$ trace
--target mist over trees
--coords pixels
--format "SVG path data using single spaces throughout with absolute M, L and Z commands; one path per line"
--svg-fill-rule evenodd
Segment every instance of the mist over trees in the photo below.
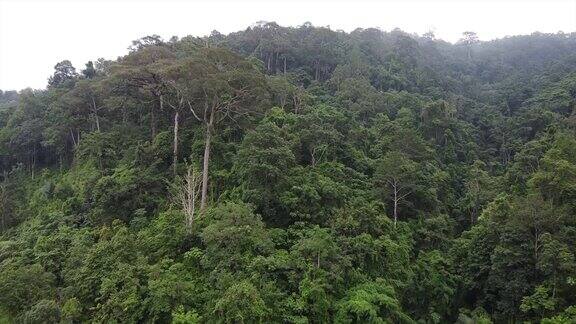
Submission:
M 358 29 L 348 33 L 306 23 L 297 27 L 284 27 L 272 22 L 263 22 L 226 36 L 214 30 L 209 36 L 163 39 L 155 34 L 133 41 L 128 53 L 114 61 L 94 60 L 77 69 L 67 60 L 56 64 L 44 90 L 0 91 L 0 322 L 35 323 L 109 322 L 114 323 L 511 323 L 521 322 L 566 323 L 576 322 L 576 34 L 534 34 L 481 42 L 473 31 L 466 31 L 455 45 L 435 38 L 432 32 L 419 37 L 399 30 Z

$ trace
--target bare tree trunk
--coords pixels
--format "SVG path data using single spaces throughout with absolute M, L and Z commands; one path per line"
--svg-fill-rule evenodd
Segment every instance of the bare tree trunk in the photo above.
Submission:
M 190 167 L 187 172 L 187 178 L 186 182 L 188 199 L 187 204 L 187 211 L 188 209 L 187 218 L 187 227 L 190 232 L 194 219 L 195 209 L 197 194 L 197 180 L 195 176 L 191 171 Z
M 101 133 L 100 132 L 100 126 L 98 114 L 95 111 L 95 120 L 97 132 Z
M 201 182 L 200 175 L 194 171 L 194 167 L 191 165 L 187 165 L 186 174 L 182 179 L 182 183 L 178 185 L 176 193 L 177 202 L 181 205 L 182 210 L 186 217 L 185 225 L 186 224 L 187 232 L 191 233 L 192 228 L 195 217 L 196 208 L 196 204 L 198 196 L 200 189 Z
M 210 114 L 210 119 L 206 126 L 206 131 L 205 148 L 203 160 L 202 186 L 201 200 L 200 209 L 200 213 L 203 213 L 206 207 L 208 187 L 208 174 L 209 168 L 210 150 L 212 131 L 214 116 L 213 110 Z
M 98 113 L 98 109 L 96 105 L 94 97 L 91 97 L 92 101 L 92 106 L 93 104 L 92 110 L 93 108 L 93 113 L 95 117 L 96 128 L 99 133 L 100 131 L 100 126 Z
M 178 150 L 178 141 L 179 121 L 179 111 L 176 110 L 174 116 L 174 124 L 173 145 L 173 168 L 174 176 L 178 175 L 177 174 L 177 170 Z
M 301 103 L 300 92 L 299 94 L 300 89 L 298 89 L 294 92 L 293 97 L 294 111 L 297 115 L 299 112 Z
M 127 114 L 127 110 L 125 106 L 123 104 L 122 111 L 122 123 L 123 125 L 127 125 L 128 116 Z
M 77 145 L 77 142 L 75 138 L 74 133 L 72 129 L 70 129 L 71 139 L 72 137 L 72 139 L 74 149 Z

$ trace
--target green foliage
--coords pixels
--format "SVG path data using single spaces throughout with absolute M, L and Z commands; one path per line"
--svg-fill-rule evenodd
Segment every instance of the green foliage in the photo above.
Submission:
M 339 302 L 335 322 L 340 323 L 387 323 L 391 322 L 398 323 L 412 323 L 414 322 L 408 315 L 403 312 L 400 304 L 395 295 L 395 290 L 380 279 L 375 282 L 365 283 L 352 288 L 347 292 L 346 297 Z
M 561 313 L 551 318 L 544 318 L 542 321 L 543 324 L 561 324 L 570 323 L 576 320 L 576 306 L 570 306 Z
M 557 301 L 554 297 L 550 296 L 550 292 L 547 288 L 542 286 L 538 286 L 533 294 L 529 296 L 523 298 L 521 303 L 520 308 L 523 312 L 533 312 L 542 317 L 547 313 L 554 311 L 556 307 Z
M 158 204 L 157 199 L 158 194 L 164 191 L 161 183 L 161 179 L 149 170 L 144 170 L 122 166 L 113 170 L 112 174 L 99 178 L 92 189 L 92 198 L 96 206 L 93 212 L 93 222 L 108 222 L 113 219 L 121 219 L 125 221 L 129 221 L 135 216 L 140 215 L 140 211 L 143 215 L 154 211 Z
M 454 297 L 457 278 L 449 272 L 450 268 L 450 264 L 446 262 L 445 258 L 439 251 L 435 250 L 420 255 L 413 266 L 413 275 L 406 293 L 404 297 L 407 299 L 407 303 L 414 314 L 414 317 L 424 319 L 430 322 L 438 322 L 443 318 L 447 318 L 450 314 Z
M 347 33 L 305 23 L 298 27 L 282 27 L 274 23 L 260 23 L 240 32 L 225 35 L 215 32 L 204 38 L 187 37 L 165 41 L 155 34 L 135 41 L 128 54 L 116 60 L 88 62 L 79 75 L 69 61 L 58 62 L 46 90 L 0 91 L 0 323 L 157 323 L 514 323 L 518 322 L 571 323 L 575 321 L 576 283 L 576 123 L 575 34 L 535 34 L 482 42 L 470 31 L 457 45 L 396 30 L 359 29 Z M 185 186 L 181 179 L 186 165 L 202 171 L 201 186 Z M 194 223 L 187 227 L 184 216 L 194 209 Z M 185 202 L 174 195 L 174 188 L 187 192 Z
M 250 283 L 246 281 L 242 281 L 234 285 L 225 290 L 222 296 L 217 300 L 213 311 L 213 315 L 218 322 L 231 323 L 242 322 L 263 322 L 263 320 L 267 315 L 268 311 L 264 302 L 257 289 Z
M 61 316 L 63 321 L 68 322 L 72 322 L 77 321 L 81 318 L 82 312 L 82 308 L 80 303 L 77 298 L 74 297 L 69 299 L 62 305 L 61 312 Z
M 193 324 L 200 323 L 200 318 L 198 314 L 194 311 L 185 311 L 183 307 L 179 307 L 176 311 L 172 313 L 172 323 L 177 324 Z
M 53 285 L 54 279 L 54 274 L 44 271 L 41 265 L 37 264 L 24 265 L 13 262 L 8 262 L 4 261 L 1 268 L 2 272 L 2 276 L 0 279 L 0 304 L 7 312 L 13 316 L 25 311 L 39 302 L 44 301 L 39 305 L 40 311 L 43 307 L 48 305 L 47 302 L 56 295 Z
M 271 243 L 266 235 L 266 231 L 260 217 L 252 213 L 248 206 L 242 204 L 228 203 L 212 210 L 208 216 L 209 224 L 202 230 L 201 237 L 206 249 L 202 263 L 208 267 L 221 271 L 226 270 L 234 271 L 246 267 L 252 258 L 258 255 L 268 253 L 271 247 Z

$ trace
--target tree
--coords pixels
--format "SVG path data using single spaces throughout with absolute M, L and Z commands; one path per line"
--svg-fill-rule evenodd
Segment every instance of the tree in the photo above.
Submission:
M 292 149 L 293 144 L 290 138 L 289 129 L 284 124 L 282 128 L 272 121 L 264 121 L 258 125 L 254 131 L 248 133 L 244 138 L 239 148 L 233 170 L 243 188 L 243 198 L 256 205 L 258 211 L 269 221 L 280 211 L 280 197 L 287 184 L 288 176 L 287 171 L 296 164 L 294 153 Z M 286 116 L 282 110 L 280 118 L 285 117 L 288 121 L 284 119 L 280 122 L 289 122 L 290 115 Z M 270 117 L 281 112 L 276 108 L 272 108 Z
M 456 110 L 451 104 L 443 100 L 439 100 L 430 103 L 424 106 L 421 113 L 422 128 L 424 137 L 432 140 L 435 144 L 445 146 L 448 140 L 447 131 L 452 127 Z
M 459 39 L 459 43 L 464 45 L 467 49 L 467 56 L 470 61 L 472 57 L 472 46 L 477 43 L 479 42 L 478 37 L 476 33 L 471 31 L 466 31 L 464 32 L 463 33 L 463 38 Z
M 551 147 L 538 162 L 538 169 L 528 181 L 528 185 L 534 190 L 540 192 L 542 196 L 550 200 L 556 205 L 560 205 L 573 202 L 576 197 L 576 139 L 572 136 L 568 136 L 565 134 L 557 134 L 556 138 Z
M 495 179 L 488 174 L 484 169 L 486 167 L 483 162 L 476 160 L 469 170 L 470 174 L 468 179 L 466 179 L 466 193 L 464 197 L 466 207 L 470 213 L 470 224 L 474 224 L 477 220 L 481 211 L 486 204 L 494 198 L 496 192 L 497 186 Z
M 187 165 L 185 176 L 179 178 L 175 187 L 175 199 L 180 206 L 185 216 L 187 229 L 191 232 L 196 213 L 197 201 L 199 197 L 201 182 L 201 174 L 195 171 L 193 165 Z
M 398 209 L 400 204 L 402 204 L 413 191 L 416 184 L 417 163 L 407 158 L 404 154 L 397 151 L 390 151 L 376 162 L 376 167 L 375 180 L 389 200 L 391 199 L 393 207 L 393 213 L 394 225 L 395 227 L 398 219 Z
M 575 307 L 574 305 L 567 308 L 561 313 L 551 318 L 546 318 L 542 319 L 541 323 L 544 324 L 561 324 L 568 323 L 572 322 L 576 320 L 576 305 Z
M 11 157 L 16 162 L 21 163 L 28 168 L 32 177 L 34 177 L 36 168 L 41 160 L 44 148 L 42 144 L 44 139 L 43 133 L 46 128 L 45 112 L 45 104 L 46 96 L 41 92 L 28 89 L 21 92 L 19 101 L 17 106 L 7 123 L 6 127 L 2 129 L 3 141 L 2 148 L 12 150 Z
M 54 66 L 55 71 L 53 75 L 48 79 L 48 87 L 69 86 L 70 82 L 77 78 L 78 74 L 72 64 L 69 60 L 65 60 L 58 63 Z
M 167 75 L 172 76 L 171 83 L 179 94 L 178 107 L 183 105 L 188 106 L 193 116 L 205 126 L 205 146 L 203 158 L 202 185 L 200 212 L 205 210 L 207 202 L 210 155 L 212 139 L 217 128 L 222 122 L 227 121 L 239 124 L 239 118 L 248 116 L 257 112 L 262 102 L 267 99 L 264 76 L 247 61 L 242 59 L 228 50 L 215 48 L 200 49 L 195 56 L 181 60 L 167 70 Z
M 111 82 L 118 88 L 127 88 L 142 95 L 139 101 L 148 102 L 152 96 L 152 103 L 150 106 L 150 124 L 151 138 L 154 139 L 157 133 L 158 114 L 163 112 L 167 93 L 166 85 L 161 76 L 161 72 L 165 66 L 176 57 L 167 47 L 155 45 L 156 46 L 146 46 L 139 50 L 131 53 L 122 60 L 121 64 L 117 64 L 111 67 Z
M 547 314 L 551 313 L 557 306 L 557 301 L 555 297 L 549 295 L 549 289 L 540 285 L 539 287 L 536 287 L 534 294 L 523 298 L 521 303 L 520 308 L 523 312 L 533 312 L 537 314 L 538 318 L 542 318 Z
M 219 273 L 225 270 L 233 272 L 239 272 L 245 270 L 255 256 L 269 253 L 272 247 L 271 241 L 267 234 L 264 224 L 259 216 L 254 214 L 248 205 L 243 204 L 227 203 L 210 210 L 205 219 L 210 220 L 210 224 L 203 229 L 200 235 L 206 247 L 202 260 L 203 265 L 211 271 Z
M 248 281 L 242 281 L 228 288 L 221 297 L 217 300 L 213 312 L 215 319 L 222 320 L 227 323 L 262 322 L 267 316 L 269 312 L 257 288 Z
M 428 31 L 421 36 L 424 38 L 430 40 L 435 40 L 435 34 L 433 30 L 430 30 Z
M 327 106 L 316 106 L 300 116 L 296 121 L 295 127 L 297 130 L 300 143 L 302 158 L 313 167 L 317 166 L 321 162 L 333 160 L 339 144 L 341 142 L 343 135 L 339 130 L 342 128 L 346 129 L 344 116 L 338 109 Z M 337 128 L 332 125 L 342 125 Z
M 40 264 L 33 264 L 27 265 L 17 264 L 13 263 L 3 263 L 0 269 L 3 275 L 0 278 L 0 305 L 10 314 L 14 316 L 27 308 L 44 299 L 51 298 L 54 293 L 54 275 L 45 271 Z
M 456 288 L 456 277 L 449 271 L 450 265 L 440 251 L 434 250 L 426 253 L 421 253 L 413 264 L 413 275 L 405 295 L 406 303 L 412 311 L 415 318 L 430 322 L 442 322 L 444 319 L 449 318 L 453 309 L 452 304 Z
M 517 229 L 526 231 L 530 239 L 532 254 L 535 260 L 539 260 L 544 243 L 544 238 L 547 233 L 555 233 L 565 217 L 563 210 L 554 206 L 551 200 L 546 201 L 543 197 L 537 194 L 531 195 L 518 199 L 514 215 L 511 220 Z
M 7 174 L 5 174 L 0 182 L 0 233 L 8 229 L 9 226 L 13 219 L 12 211 L 13 207 L 13 203 L 10 198 L 10 193 L 9 189 L 8 184 Z
M 335 323 L 385 323 L 389 322 L 398 323 L 412 323 L 414 322 L 403 310 L 400 303 L 397 298 L 394 288 L 383 280 L 379 279 L 374 282 L 367 282 L 354 287 L 347 291 L 346 296 L 338 303 Z
M 132 46 L 129 47 L 129 50 L 133 52 L 136 51 L 140 50 L 146 47 L 153 46 L 160 46 L 164 44 L 164 42 L 161 36 L 154 34 L 153 35 L 149 35 L 136 40 L 132 41 Z
M 70 104 L 85 110 L 94 121 L 93 128 L 91 129 L 101 133 L 101 112 L 106 108 L 102 102 L 103 93 L 104 89 L 101 83 L 84 80 L 79 80 L 68 94 L 71 101 Z
M 97 73 L 93 63 L 92 61 L 88 61 L 84 70 L 82 70 L 82 75 L 87 79 L 91 79 L 95 77 Z

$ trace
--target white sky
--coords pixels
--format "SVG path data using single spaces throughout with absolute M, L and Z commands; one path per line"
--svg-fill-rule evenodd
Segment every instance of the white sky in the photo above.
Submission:
M 258 21 L 275 21 L 281 25 L 297 26 L 307 21 L 317 26 L 323 26 L 350 31 L 358 27 L 378 27 L 384 30 L 390 30 L 397 27 L 405 31 L 421 34 L 432 29 L 438 38 L 453 42 L 459 39 L 462 32 L 468 30 L 476 31 L 483 41 L 510 35 L 529 34 L 535 31 L 546 32 L 576 32 L 576 0 L 426 0 L 354 1 L 306 0 L 235 0 L 192 1 L 174 0 L 157 1 L 115 0 L 38 1 L 32 0 L 0 0 L 0 89 L 45 88 L 47 77 L 53 73 L 53 66 L 61 60 L 70 59 L 79 72 L 87 61 L 101 57 L 112 59 L 125 54 L 132 40 L 151 34 L 157 34 L 167 39 L 172 35 L 183 36 L 190 35 L 203 36 L 215 29 L 223 33 L 242 30 Z

